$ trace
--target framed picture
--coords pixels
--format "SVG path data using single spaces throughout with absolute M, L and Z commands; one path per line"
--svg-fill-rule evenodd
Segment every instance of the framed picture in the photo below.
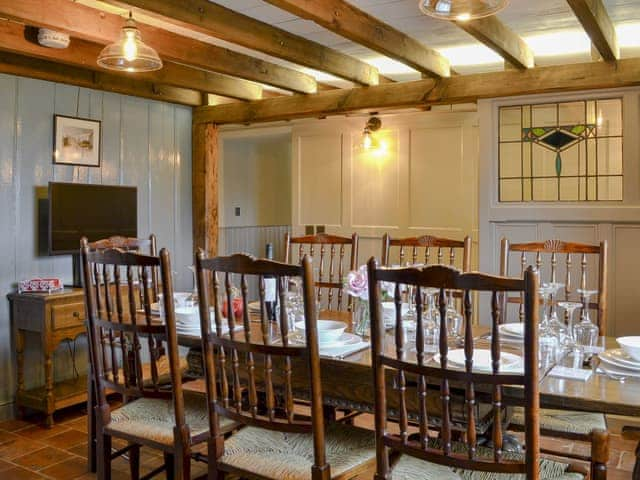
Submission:
M 54 131 L 53 164 L 95 167 L 99 167 L 101 159 L 101 121 L 58 115 L 54 115 Z

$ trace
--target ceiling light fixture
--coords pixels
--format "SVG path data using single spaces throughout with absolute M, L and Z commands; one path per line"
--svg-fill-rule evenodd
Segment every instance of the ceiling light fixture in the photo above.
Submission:
M 505 8 L 508 4 L 510 0 L 419 0 L 419 9 L 425 14 L 440 19 L 456 21 L 468 21 L 474 19 L 490 16 Z
M 157 52 L 142 41 L 142 37 L 130 12 L 129 17 L 126 21 L 121 31 L 120 38 L 115 42 L 106 46 L 99 55 L 97 61 L 98 65 L 106 69 L 130 72 L 146 72 L 158 70 L 162 68 L 163 64 Z
M 368 120 L 363 131 L 362 145 L 363 149 L 368 150 L 372 148 L 377 146 L 374 138 L 373 137 L 372 132 L 376 132 L 381 128 L 382 122 L 378 117 L 372 116 Z

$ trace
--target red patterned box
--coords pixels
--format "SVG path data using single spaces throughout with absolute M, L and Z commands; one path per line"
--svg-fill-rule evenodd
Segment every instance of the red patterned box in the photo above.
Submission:
M 62 281 L 58 278 L 35 278 L 33 279 L 20 281 L 18 285 L 18 293 L 29 292 L 44 292 L 49 293 L 61 290 L 63 289 Z

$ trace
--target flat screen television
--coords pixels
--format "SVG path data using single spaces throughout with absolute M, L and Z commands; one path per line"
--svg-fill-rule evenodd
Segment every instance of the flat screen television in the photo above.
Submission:
M 84 236 L 93 241 L 114 236 L 137 237 L 137 188 L 126 186 L 96 185 L 73 183 L 50 182 L 48 192 L 49 206 L 48 255 L 79 254 L 80 239 Z

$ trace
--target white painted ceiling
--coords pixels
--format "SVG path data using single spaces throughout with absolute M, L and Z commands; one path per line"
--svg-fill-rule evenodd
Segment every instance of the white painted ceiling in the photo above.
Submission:
M 525 39 L 534 51 L 537 65 L 545 65 L 591 61 L 589 40 L 565 0 L 511 0 L 507 8 L 498 14 L 501 21 Z M 448 22 L 425 16 L 418 9 L 418 0 L 349 0 L 352 4 L 398 29 L 428 46 L 436 49 L 449 58 L 455 70 L 462 74 L 500 70 L 504 68 L 502 60 L 465 32 Z M 379 54 L 337 35 L 310 21 L 302 19 L 259 0 L 208 0 L 366 61 L 378 67 L 381 73 L 399 81 L 421 78 L 418 73 Z M 640 0 L 603 0 L 618 32 L 622 57 L 640 56 Z M 185 35 L 311 73 L 320 80 L 346 87 L 348 83 L 319 72 L 314 72 L 299 66 L 189 30 L 184 29 L 146 17 L 138 17 L 139 21 L 154 24 Z M 80 3 L 124 14 L 124 10 L 104 4 L 96 0 L 76 0 Z

